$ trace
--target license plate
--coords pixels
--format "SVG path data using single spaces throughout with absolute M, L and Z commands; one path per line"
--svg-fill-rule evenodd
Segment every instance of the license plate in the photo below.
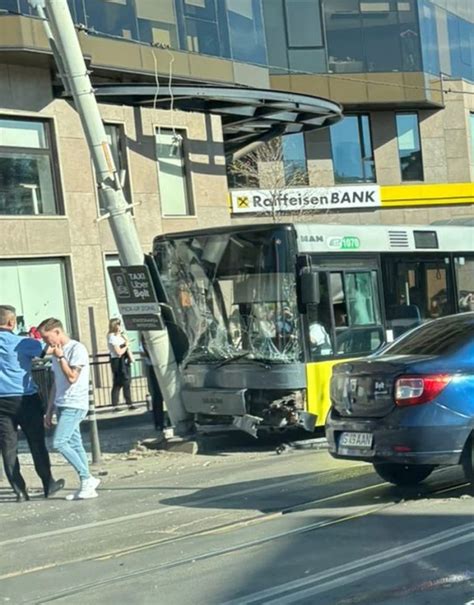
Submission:
M 372 433 L 352 432 L 343 432 L 340 437 L 339 446 L 344 447 L 370 448 L 372 447 L 373 437 Z

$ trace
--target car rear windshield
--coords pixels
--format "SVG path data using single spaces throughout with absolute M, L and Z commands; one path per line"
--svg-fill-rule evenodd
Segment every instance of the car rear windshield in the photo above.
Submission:
M 465 320 L 458 318 L 447 321 L 433 321 L 417 329 L 398 340 L 384 349 L 383 354 L 404 355 L 441 355 L 450 353 L 464 346 L 470 341 L 474 340 L 474 319 L 471 317 Z

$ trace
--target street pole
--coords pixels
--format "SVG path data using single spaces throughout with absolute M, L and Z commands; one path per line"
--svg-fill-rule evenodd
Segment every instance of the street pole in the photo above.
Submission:
M 100 441 L 99 437 L 95 404 L 94 389 L 92 379 L 89 382 L 89 409 L 88 418 L 90 430 L 90 435 L 92 459 L 93 464 L 99 464 L 102 462 Z
M 131 206 L 127 203 L 122 189 L 120 176 L 117 172 L 95 96 L 67 2 L 67 0 L 29 0 L 30 4 L 42 19 L 60 74 L 66 89 L 72 96 L 81 121 L 95 169 L 101 207 L 105 208 L 122 265 L 144 265 L 144 255 L 139 239 L 137 230 L 131 215 Z M 167 405 L 170 418 L 177 435 L 186 435 L 192 428 L 192 417 L 186 412 L 181 397 L 181 388 L 179 371 L 167 330 L 163 329 L 143 333 L 160 388 Z

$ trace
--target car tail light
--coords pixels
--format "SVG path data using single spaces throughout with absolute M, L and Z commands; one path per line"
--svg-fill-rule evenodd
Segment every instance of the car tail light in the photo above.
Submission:
M 418 376 L 408 376 L 398 378 L 395 384 L 395 403 L 400 407 L 427 403 L 433 400 L 447 385 L 452 379 L 452 375 L 439 374 L 434 375 Z

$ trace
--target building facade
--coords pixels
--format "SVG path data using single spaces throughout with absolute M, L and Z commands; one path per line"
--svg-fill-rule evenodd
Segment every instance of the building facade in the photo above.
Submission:
M 305 175 L 298 187 L 328 197 L 337 189 L 376 188 L 377 207 L 322 208 L 280 215 L 292 220 L 316 220 L 355 223 L 426 223 L 458 216 L 474 216 L 474 4 L 466 0 L 68 0 L 94 83 L 146 82 L 160 90 L 174 83 L 211 84 L 276 89 L 325 97 L 343 104 L 346 119 L 327 129 L 283 137 L 279 170 L 289 179 L 296 168 Z M 98 202 L 93 171 L 77 112 L 61 94 L 60 82 L 40 21 L 32 14 L 27 0 L 0 0 L 0 302 L 16 305 L 27 329 L 49 315 L 57 315 L 95 352 L 104 350 L 108 318 L 117 312 L 105 268 L 118 262 L 114 241 Z M 126 172 L 125 187 L 145 252 L 150 250 L 153 237 L 159 233 L 251 221 L 268 221 L 268 210 L 242 213 L 230 205 L 222 120 L 216 115 L 103 103 L 100 107 L 116 164 Z

